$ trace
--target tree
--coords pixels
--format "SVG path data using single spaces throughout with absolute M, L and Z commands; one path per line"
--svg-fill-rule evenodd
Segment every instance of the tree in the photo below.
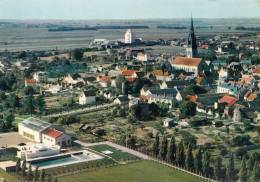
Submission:
M 251 155 L 250 156 L 248 161 L 247 162 L 247 167 L 249 171 L 252 171 L 255 165 L 256 160 L 257 161 L 260 161 L 260 154 L 256 152 Z
M 49 175 L 47 175 L 47 179 L 46 182 L 52 182 L 52 177 L 49 173 Z
M 16 162 L 16 173 L 18 174 L 20 172 L 21 168 L 21 159 L 19 158 Z
M 232 153 L 231 155 L 227 165 L 226 172 L 226 179 L 227 177 L 226 181 L 228 182 L 232 182 L 236 180 L 236 173 L 234 165 L 234 158 Z
M 194 166 L 197 173 L 203 172 L 202 171 L 202 159 L 203 155 L 202 157 L 202 152 L 201 148 L 199 148 L 195 155 L 195 157 Z
M 22 165 L 22 177 L 25 178 L 26 174 L 26 162 L 27 161 L 23 160 Z
M 216 180 L 219 181 L 221 180 L 222 176 L 222 158 L 221 157 L 217 157 L 215 161 L 214 170 L 214 175 Z
M 254 166 L 253 169 L 251 177 L 252 181 L 253 182 L 259 182 L 260 180 L 260 165 L 259 161 L 256 161 Z
M 30 180 L 32 176 L 32 167 L 30 163 L 29 165 L 27 177 L 29 181 L 30 181 Z
M 192 147 L 193 146 L 189 145 L 186 151 L 186 158 L 185 165 L 187 169 L 192 170 L 194 167 L 194 159 L 192 151 Z
M 39 111 L 40 115 L 41 115 L 45 112 L 46 106 L 46 105 L 45 101 L 44 96 L 41 95 L 37 97 L 35 101 L 35 105 L 36 105 Z
M 74 51 L 73 49 L 72 56 L 74 59 L 79 61 L 82 60 L 83 56 L 83 54 L 84 54 L 82 50 L 78 49 L 75 49 Z
M 6 128 L 10 129 L 11 127 L 12 129 L 12 124 L 15 118 L 14 114 L 10 112 L 8 112 L 8 113 L 4 115 L 4 119 Z
M 158 157 L 159 153 L 159 144 L 160 142 L 159 133 L 157 133 L 155 139 L 154 143 L 153 144 L 153 155 L 154 157 Z
M 8 98 L 8 102 L 11 108 L 16 108 L 20 107 L 20 99 L 16 94 L 12 93 L 10 94 L 9 94 Z
M 187 101 L 183 101 L 180 106 L 180 108 L 181 116 L 184 117 L 194 116 L 196 113 L 196 104 L 192 102 Z
M 178 164 L 179 165 L 183 167 L 185 163 L 185 155 L 183 142 L 181 141 L 178 145 L 177 151 L 176 154 L 176 160 Z
M 207 176 L 208 177 L 212 176 L 211 175 L 211 171 L 210 160 L 210 153 L 207 151 L 206 151 L 203 156 L 202 164 L 202 168 L 203 174 Z
M 40 174 L 39 182 L 44 182 L 45 180 L 45 170 L 42 170 Z
M 33 113 L 35 109 L 34 100 L 33 96 L 31 94 L 29 95 L 24 98 L 24 103 L 23 101 L 24 106 L 24 110 L 27 114 L 28 113 L 32 115 L 32 113 Z
M 165 160 L 166 159 L 168 144 L 167 137 L 164 135 L 162 139 L 162 141 L 160 147 L 159 156 L 161 160 Z
M 56 176 L 54 182 L 58 182 L 58 180 Z
M 171 163 L 174 163 L 176 160 L 176 152 L 177 148 L 175 138 L 173 134 L 172 136 L 168 147 L 167 154 L 167 161 Z
M 247 182 L 248 177 L 247 174 L 246 162 L 246 158 L 244 157 L 241 163 L 240 171 L 239 172 L 238 177 L 239 175 L 239 180 L 237 181 L 242 182 Z
M 39 175 L 39 170 L 38 165 L 35 169 L 34 174 L 34 182 L 38 181 Z

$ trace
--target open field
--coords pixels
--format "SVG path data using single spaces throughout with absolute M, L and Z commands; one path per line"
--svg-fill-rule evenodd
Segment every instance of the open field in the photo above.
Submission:
M 94 171 L 86 172 L 74 175 L 61 177 L 58 181 L 65 182 L 173 182 L 171 181 L 178 182 L 197 182 L 201 181 L 197 178 L 189 175 L 164 166 L 160 164 L 149 161 L 140 161 L 142 162 L 131 163 L 133 164 L 121 165 L 117 166 L 108 168 L 100 169 Z
M 11 146 L 15 146 L 21 143 L 27 143 L 30 141 L 26 139 L 22 137 L 22 136 L 15 132 L 10 132 L 8 133 L 4 133 L 0 134 L 0 146 L 4 146 L 4 147 L 8 146 L 9 147 Z
M 120 30 L 112 30 L 84 31 L 53 32 L 48 32 L 48 28 L 40 24 L 44 22 L 36 22 L 38 21 L 30 22 L 25 21 L 21 22 L 13 22 L 14 26 L 0 26 L 0 52 L 6 49 L 11 50 L 31 50 L 62 49 L 71 49 L 81 47 L 87 47 L 89 43 L 96 38 L 104 38 L 114 40 L 122 39 L 125 31 L 124 29 Z M 181 38 L 186 38 L 188 30 L 186 29 L 182 30 L 164 29 L 155 28 L 159 25 L 174 26 L 189 26 L 191 20 L 187 19 L 171 19 L 165 20 L 131 20 L 100 21 L 73 21 L 51 22 L 47 22 L 56 25 L 81 26 L 102 24 L 103 25 L 148 25 L 151 29 L 142 29 L 134 30 L 135 35 L 138 39 L 140 37 L 146 40 L 155 40 L 160 38 L 165 39 Z M 246 27 L 260 27 L 259 19 L 195 19 L 195 26 L 204 27 L 197 30 L 196 31 L 199 37 L 226 33 L 229 34 L 235 34 L 244 33 L 246 32 L 237 31 L 233 29 L 229 30 L 228 27 L 234 27 L 242 25 Z M 36 25 L 37 26 L 25 26 L 29 23 Z M 213 25 L 213 29 L 209 28 Z M 252 37 L 248 38 L 252 40 Z
M 2 182 L 2 178 L 3 178 L 7 181 L 5 182 L 18 182 L 18 180 L 13 176 L 0 169 L 0 182 Z

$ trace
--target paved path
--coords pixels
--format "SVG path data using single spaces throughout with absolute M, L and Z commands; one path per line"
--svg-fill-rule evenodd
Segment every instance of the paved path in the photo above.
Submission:
M 80 114 L 85 113 L 92 112 L 100 110 L 105 109 L 116 106 L 117 105 L 119 104 L 111 103 L 110 104 L 106 104 L 102 105 L 94 106 L 78 109 L 72 110 L 65 112 L 65 111 L 60 113 L 52 114 L 45 116 L 42 117 L 49 118 L 58 117 L 70 115 L 76 114 Z

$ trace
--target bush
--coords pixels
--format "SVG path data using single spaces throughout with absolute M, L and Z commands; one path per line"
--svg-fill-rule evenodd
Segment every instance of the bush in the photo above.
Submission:
M 248 135 L 243 135 L 241 136 L 237 136 L 232 139 L 232 144 L 233 146 L 237 146 L 250 145 L 251 144 L 250 140 L 250 136 Z

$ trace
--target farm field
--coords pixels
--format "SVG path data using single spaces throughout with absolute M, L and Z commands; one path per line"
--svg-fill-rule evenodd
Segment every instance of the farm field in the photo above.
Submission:
M 59 181 L 64 182 L 121 182 L 160 182 L 182 182 L 186 181 L 191 182 L 197 182 L 201 181 L 197 178 L 181 172 L 175 170 L 161 165 L 162 164 L 155 163 L 151 161 L 140 161 L 142 162 L 131 163 L 133 164 L 121 165 L 117 166 L 108 168 L 100 169 L 93 171 L 81 173 L 69 176 L 66 176 L 59 178 Z

